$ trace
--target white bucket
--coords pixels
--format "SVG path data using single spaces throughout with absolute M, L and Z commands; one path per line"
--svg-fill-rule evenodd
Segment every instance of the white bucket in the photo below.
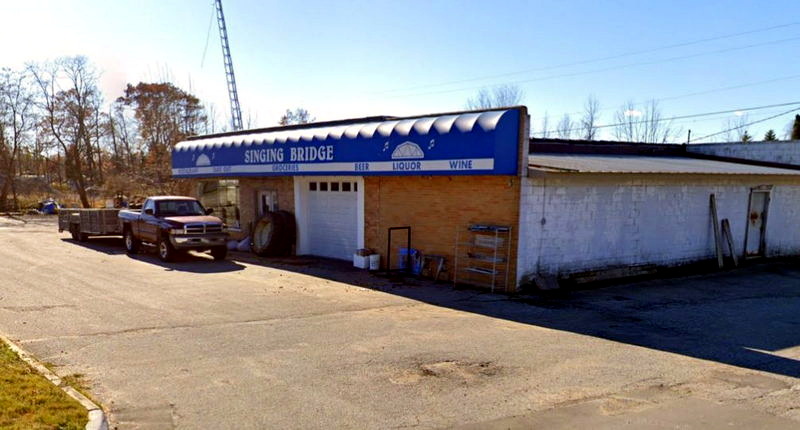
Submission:
M 376 271 L 380 269 L 380 254 L 373 254 L 369 255 L 369 270 Z
M 367 269 L 369 266 L 368 257 L 366 256 L 361 256 L 357 254 L 353 254 L 353 263 L 354 267 L 362 269 Z

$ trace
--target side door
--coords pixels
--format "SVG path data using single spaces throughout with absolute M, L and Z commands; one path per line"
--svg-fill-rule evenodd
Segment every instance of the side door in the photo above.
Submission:
M 156 216 L 156 208 L 155 201 L 151 199 L 147 199 L 141 210 L 141 215 L 137 225 L 140 239 L 147 242 L 155 243 L 157 230 L 158 220 Z M 148 209 L 152 211 L 152 215 L 147 213 Z
M 278 210 L 277 197 L 277 192 L 274 190 L 259 190 L 257 193 L 257 199 L 256 206 L 258 219 L 268 212 L 269 212 Z
M 748 216 L 745 234 L 745 258 L 764 257 L 766 252 L 766 229 L 770 199 L 771 187 L 767 186 L 761 186 L 751 189 L 748 207 Z

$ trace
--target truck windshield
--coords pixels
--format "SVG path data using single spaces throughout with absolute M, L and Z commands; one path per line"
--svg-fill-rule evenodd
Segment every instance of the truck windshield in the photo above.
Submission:
M 156 214 L 159 216 L 184 216 L 205 215 L 205 211 L 198 201 L 192 200 L 163 200 L 161 201 L 156 201 Z

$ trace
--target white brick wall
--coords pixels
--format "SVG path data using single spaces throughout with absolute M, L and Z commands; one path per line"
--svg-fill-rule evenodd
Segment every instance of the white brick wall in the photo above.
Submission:
M 786 142 L 756 142 L 744 144 L 740 142 L 734 143 L 694 144 L 686 146 L 687 151 L 702 154 L 743 159 L 790 164 L 800 166 L 800 142 L 794 141 Z
M 673 265 L 715 257 L 714 240 L 708 195 L 716 193 L 719 219 L 728 218 L 738 255 L 742 253 L 750 188 L 759 185 L 774 185 L 767 228 L 767 252 L 769 256 L 800 254 L 800 184 L 793 184 L 786 178 L 747 176 L 611 175 L 558 174 L 545 177 L 523 177 L 521 196 L 519 264 L 518 277 L 521 281 L 530 274 L 560 274 L 613 266 L 646 264 Z

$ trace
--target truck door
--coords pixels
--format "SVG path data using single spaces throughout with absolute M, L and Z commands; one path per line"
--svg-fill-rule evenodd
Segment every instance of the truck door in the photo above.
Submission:
M 157 239 L 158 220 L 155 215 L 156 208 L 155 205 L 155 201 L 151 199 L 147 199 L 144 205 L 143 205 L 140 218 L 137 224 L 139 237 L 146 242 L 155 243 Z M 152 210 L 153 215 L 147 214 L 148 209 Z

